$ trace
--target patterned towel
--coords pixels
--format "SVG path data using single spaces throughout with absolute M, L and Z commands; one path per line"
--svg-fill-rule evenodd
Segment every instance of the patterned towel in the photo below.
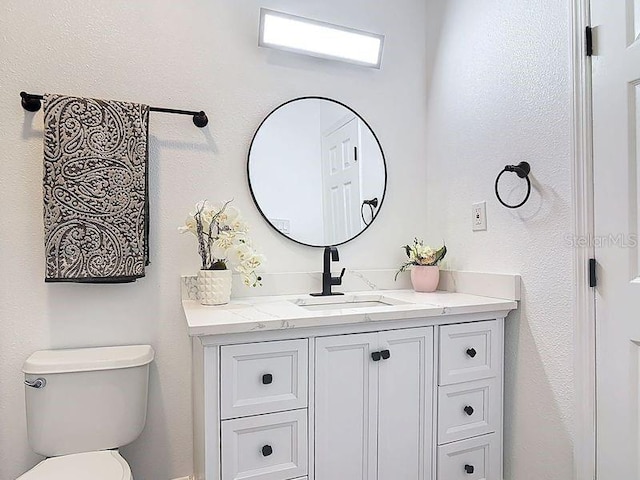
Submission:
M 73 282 L 112 283 L 130 282 L 144 276 L 144 269 L 148 262 L 148 106 L 123 102 L 79 98 L 47 94 L 44 98 L 44 209 L 46 282 L 69 281 Z

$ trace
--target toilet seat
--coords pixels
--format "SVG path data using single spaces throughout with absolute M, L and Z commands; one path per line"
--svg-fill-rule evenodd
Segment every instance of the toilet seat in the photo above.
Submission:
M 21 476 L 16 480 L 133 480 L 129 465 L 117 451 L 108 450 L 66 455 L 46 459 Z

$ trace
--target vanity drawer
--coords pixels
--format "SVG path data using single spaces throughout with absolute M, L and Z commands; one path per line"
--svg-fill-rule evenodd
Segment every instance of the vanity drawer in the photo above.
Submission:
M 221 418 L 226 419 L 303 408 L 307 408 L 308 387 L 307 383 L 308 363 L 308 339 L 280 341 L 225 346 L 221 347 L 220 379 L 221 383 Z
M 453 443 L 438 447 L 437 480 L 501 480 L 500 454 L 498 437 L 495 433 L 480 437 Z
M 296 479 L 307 475 L 307 409 L 222 421 L 222 480 L 281 480 Z
M 496 378 L 438 387 L 438 444 L 444 444 L 468 438 L 495 432 L 498 428 L 501 405 L 497 380 Z
M 439 343 L 440 358 L 439 373 L 439 385 L 447 385 L 486 378 L 497 377 L 500 371 L 500 358 L 502 354 L 502 347 L 499 343 L 499 333 L 498 320 L 440 326 Z

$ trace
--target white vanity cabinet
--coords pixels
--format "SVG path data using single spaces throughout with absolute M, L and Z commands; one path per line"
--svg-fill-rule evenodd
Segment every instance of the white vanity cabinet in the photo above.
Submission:
M 432 422 L 432 386 L 434 361 L 433 350 L 433 326 L 363 334 L 345 335 L 317 338 L 315 359 L 315 480 L 336 480 L 340 479 L 361 480 L 373 479 L 386 480 L 408 479 L 423 480 L 431 478 Z
M 446 315 L 385 321 L 198 336 L 193 338 L 194 380 L 195 479 L 216 480 L 502 480 L 503 329 L 505 312 L 487 312 L 470 315 Z
M 467 480 L 471 479 L 502 480 L 503 343 L 503 320 L 486 321 L 438 326 L 439 359 L 436 418 L 437 422 L 437 480 Z

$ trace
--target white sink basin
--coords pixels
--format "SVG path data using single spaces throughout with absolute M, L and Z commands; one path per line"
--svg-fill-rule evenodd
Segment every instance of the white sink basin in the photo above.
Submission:
M 384 296 L 376 295 L 364 295 L 352 296 L 347 295 L 343 296 L 317 297 L 303 297 L 291 301 L 301 307 L 311 311 L 319 311 L 368 308 L 385 307 L 397 305 L 404 305 L 408 303 L 399 300 Z

